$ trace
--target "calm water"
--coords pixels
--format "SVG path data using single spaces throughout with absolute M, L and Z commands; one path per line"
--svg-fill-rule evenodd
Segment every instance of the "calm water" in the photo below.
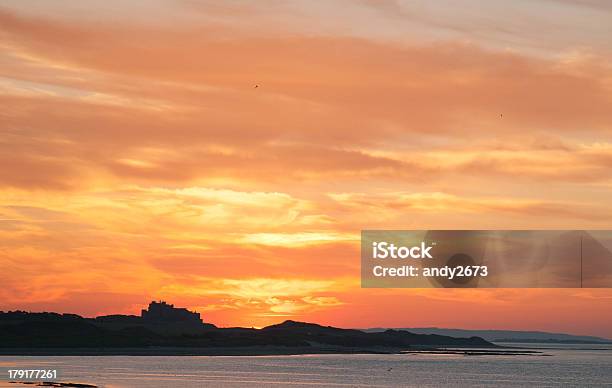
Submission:
M 56 368 L 62 376 L 57 380 L 97 384 L 101 387 L 199 387 L 205 386 L 234 387 L 264 386 L 277 387 L 309 387 L 316 386 L 335 387 L 353 387 L 376 386 L 381 387 L 414 386 L 438 387 L 442 385 L 461 386 L 607 386 L 612 387 L 612 351 L 610 346 L 580 345 L 541 345 L 550 356 L 473 356 L 451 355 L 330 355 L 242 357 L 153 357 L 122 356 L 82 357 L 22 357 L 0 356 L 0 369 L 3 375 L 1 380 L 6 380 L 7 368 Z M 28 387 L 0 381 L 0 387 Z

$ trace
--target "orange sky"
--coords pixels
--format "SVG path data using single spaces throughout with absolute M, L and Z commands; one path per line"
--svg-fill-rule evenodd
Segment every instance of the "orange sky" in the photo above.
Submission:
M 464 2 L 461 7 L 445 2 L 308 1 L 214 2 L 207 1 L 47 2 L 8 0 L 0 11 L 0 309 L 52 310 L 84 314 L 135 313 L 153 297 L 192 308 L 217 325 L 261 326 L 290 318 L 348 327 L 415 326 L 551 330 L 612 337 L 612 290 L 366 290 L 359 287 L 359 233 L 361 229 L 471 229 L 612 229 L 612 40 L 612 6 L 604 1 Z

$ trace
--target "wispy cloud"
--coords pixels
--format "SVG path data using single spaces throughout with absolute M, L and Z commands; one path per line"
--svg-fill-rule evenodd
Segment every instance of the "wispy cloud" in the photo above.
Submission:
M 583 316 L 579 326 L 610 333 L 591 319 L 608 299 L 608 293 L 534 293 L 528 302 L 511 292 L 451 293 L 382 290 L 365 292 L 359 288 L 359 230 L 367 228 L 609 228 L 612 154 L 612 69 L 609 33 L 610 6 L 595 1 L 483 2 L 450 3 L 346 1 L 293 1 L 262 3 L 148 2 L 146 12 L 139 2 L 65 2 L 58 4 L 7 1 L 0 10 L 0 261 L 0 308 L 51 306 L 89 313 L 129 311 L 150 297 L 167 297 L 200 310 L 219 324 L 248 324 L 241 311 L 263 326 L 285 315 L 351 326 L 368 323 L 370 317 L 395 316 L 394 324 L 418 319 L 400 307 L 410 302 L 424 317 L 422 323 L 446 325 L 463 322 L 449 313 L 458 303 L 492 312 L 490 325 L 517 324 L 516 314 L 534 316 L 534 325 L 544 322 L 544 313 L 563 318 L 571 314 Z M 554 297 L 570 301 L 562 308 Z

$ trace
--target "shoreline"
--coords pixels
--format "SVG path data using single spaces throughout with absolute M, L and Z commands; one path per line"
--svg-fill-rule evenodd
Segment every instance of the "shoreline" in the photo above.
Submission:
M 0 348 L 0 356 L 271 356 L 345 354 L 440 354 L 479 355 L 542 355 L 543 353 L 532 349 L 520 350 L 516 348 L 512 349 L 496 348 L 491 349 L 473 348 L 441 348 L 429 347 L 397 348 L 373 347 L 369 348 L 357 347 L 353 348 L 343 347 L 277 347 L 259 346 L 257 347 L 212 347 L 208 348 L 176 347 L 121 348 Z
M 0 356 L 265 356 L 338 354 L 398 354 L 407 349 L 377 348 L 342 348 L 320 347 L 293 347 L 271 346 L 254 346 L 252 347 L 158 347 L 134 348 L 11 348 L 0 348 Z

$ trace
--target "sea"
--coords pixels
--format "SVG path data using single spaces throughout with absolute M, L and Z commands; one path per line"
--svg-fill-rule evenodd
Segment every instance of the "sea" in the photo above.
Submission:
M 132 387 L 315 387 L 475 387 L 612 387 L 612 345 L 512 344 L 507 346 L 537 349 L 544 353 L 537 355 L 384 354 L 269 356 L 62 356 L 0 356 L 0 387 L 32 387 L 18 383 L 10 383 L 7 377 L 8 369 L 54 369 L 58 371 L 58 381 L 91 384 L 101 387 L 115 388 Z

